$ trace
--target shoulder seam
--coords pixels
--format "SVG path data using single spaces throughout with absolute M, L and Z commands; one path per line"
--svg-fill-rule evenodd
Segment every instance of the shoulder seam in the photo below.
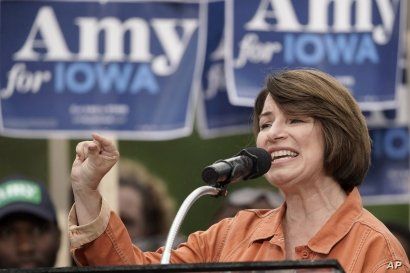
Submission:
M 357 221 L 361 224 L 365 225 L 370 228 L 373 232 L 378 234 L 383 237 L 384 240 L 388 248 L 388 252 L 390 253 L 392 257 L 390 258 L 394 259 L 398 258 L 394 250 L 391 246 L 391 243 L 389 239 L 386 235 L 386 234 L 381 231 L 374 226 L 369 223 L 366 221 Z
M 359 246 L 355 254 L 354 253 L 354 258 L 352 262 L 348 271 L 348 272 L 352 272 L 354 267 L 356 264 L 357 260 L 365 242 L 368 237 L 370 233 L 370 229 L 368 229 L 365 234 L 362 238 L 360 242 Z

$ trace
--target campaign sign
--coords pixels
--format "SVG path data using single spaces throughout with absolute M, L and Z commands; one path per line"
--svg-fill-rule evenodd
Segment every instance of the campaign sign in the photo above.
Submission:
M 233 104 L 251 106 L 267 74 L 286 68 L 312 67 L 322 70 L 334 76 L 350 89 L 364 110 L 391 108 L 395 107 L 395 92 L 398 75 L 399 39 L 404 32 L 406 7 L 404 1 L 379 0 L 353 1 L 338 0 L 330 1 L 300 0 L 254 0 L 226 0 L 226 63 L 227 85 L 230 100 Z
M 200 94 L 201 98 L 198 103 L 197 122 L 198 133 L 204 138 L 208 138 L 233 134 L 244 133 L 249 133 L 251 129 L 252 107 L 234 106 L 229 102 L 226 87 L 224 63 L 224 5 L 222 0 L 217 2 L 210 2 L 208 6 L 208 16 L 203 18 L 207 19 L 200 23 L 207 26 L 206 52 L 201 84 L 202 89 Z
M 372 139 L 372 164 L 365 180 L 361 186 L 360 190 L 363 196 L 365 203 L 370 204 L 393 203 L 410 203 L 410 136 L 408 127 L 393 127 L 391 128 L 374 128 L 369 131 Z
M 190 1 L 119 1 L 111 2 L 89 1 L 36 1 L 2 0 L 1 5 L 1 21 L 0 108 L 0 128 L 3 135 L 27 137 L 48 137 L 52 135 L 61 135 L 74 138 L 89 135 L 89 131 L 111 131 L 120 138 L 135 139 L 169 139 L 189 135 L 192 130 L 195 95 L 193 86 L 200 76 L 196 66 L 198 46 L 202 31 L 199 24 L 200 4 Z

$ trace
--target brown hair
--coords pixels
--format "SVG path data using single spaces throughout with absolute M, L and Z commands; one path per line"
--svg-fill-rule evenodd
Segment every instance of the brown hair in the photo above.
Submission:
M 119 163 L 119 180 L 120 186 L 128 186 L 134 189 L 135 191 L 140 192 L 143 199 L 143 213 L 146 229 L 144 230 L 145 236 L 152 236 L 164 234 L 167 234 L 169 228 L 174 214 L 174 202 L 168 194 L 164 181 L 152 174 L 143 165 L 136 161 L 122 158 Z
M 327 172 L 334 177 L 345 191 L 349 192 L 356 186 L 361 184 L 370 166 L 371 142 L 365 120 L 358 105 L 348 89 L 331 76 L 321 71 L 310 69 L 298 69 L 296 70 L 287 70 L 269 75 L 266 81 L 266 86 L 260 93 L 255 102 L 253 117 L 253 130 L 256 136 L 259 132 L 259 116 L 263 109 L 266 97 L 270 95 L 284 113 L 291 116 L 307 116 L 319 121 L 322 125 L 325 145 L 324 150 L 324 166 Z

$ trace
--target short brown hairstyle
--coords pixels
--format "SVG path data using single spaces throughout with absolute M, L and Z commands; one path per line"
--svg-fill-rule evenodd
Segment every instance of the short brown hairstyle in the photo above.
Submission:
M 341 186 L 347 194 L 356 186 L 361 184 L 370 166 L 371 148 L 371 143 L 365 119 L 358 105 L 348 89 L 331 76 L 323 72 L 312 69 L 297 69 L 295 70 L 287 70 L 269 75 L 266 80 L 266 85 L 257 98 L 255 102 L 253 117 L 253 130 L 256 136 L 259 132 L 259 117 L 263 109 L 266 97 L 270 95 L 284 113 L 290 116 L 305 116 L 312 117 L 321 123 L 324 137 L 324 168 Z

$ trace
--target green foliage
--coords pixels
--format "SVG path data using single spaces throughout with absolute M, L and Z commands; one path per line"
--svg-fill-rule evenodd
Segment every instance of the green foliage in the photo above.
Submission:
M 17 139 L 0 137 L 0 179 L 2 179 L 9 176 L 20 175 L 47 183 L 48 178 L 47 165 L 47 140 Z
M 398 205 L 380 205 L 366 206 L 366 210 L 367 209 L 372 213 L 380 220 L 383 222 L 388 222 L 397 223 L 401 224 L 405 226 L 409 226 L 410 216 L 410 206 L 405 204 L 402 204 Z
M 165 181 L 169 192 L 176 202 L 176 209 L 194 189 L 206 184 L 201 180 L 201 173 L 203 168 L 217 160 L 233 156 L 242 148 L 248 146 L 255 146 L 252 134 L 242 135 L 206 140 L 200 139 L 196 133 L 191 136 L 180 139 L 168 141 L 120 141 L 119 146 L 122 157 L 138 160 L 147 166 L 147 168 Z M 0 137 L 0 178 L 19 174 L 48 183 L 47 140 L 16 139 Z M 207 196 L 197 201 L 189 212 L 180 230 L 185 234 L 198 230 L 203 230 L 207 228 L 214 213 L 224 197 L 218 198 Z M 397 222 L 409 226 L 409 205 L 382 205 L 380 206 L 367 206 L 368 209 L 383 221 Z M 272 187 L 262 178 L 230 186 L 229 190 L 245 186 L 251 186 Z M 76 144 L 81 140 L 72 140 L 71 145 L 72 154 L 70 158 L 74 158 Z

